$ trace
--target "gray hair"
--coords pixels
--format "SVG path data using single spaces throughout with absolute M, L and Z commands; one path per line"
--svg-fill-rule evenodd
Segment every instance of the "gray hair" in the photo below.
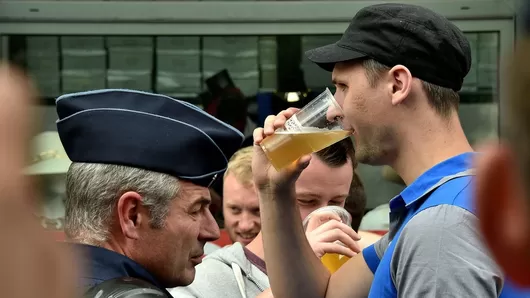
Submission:
M 85 163 L 72 163 L 67 173 L 66 184 L 66 201 L 65 232 L 68 237 L 82 243 L 97 245 L 108 239 L 110 226 L 113 222 L 113 214 L 119 197 L 126 192 L 133 191 L 141 195 L 143 205 L 149 209 L 152 227 L 159 228 L 164 225 L 164 221 L 169 211 L 169 204 L 177 196 L 179 189 L 178 179 L 169 175 L 131 167 L 118 165 Z

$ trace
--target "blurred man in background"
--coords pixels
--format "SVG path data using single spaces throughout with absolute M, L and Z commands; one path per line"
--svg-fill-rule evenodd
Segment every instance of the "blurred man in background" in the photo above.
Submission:
M 253 147 L 246 147 L 237 151 L 230 160 L 226 171 L 224 175 L 223 188 L 223 208 L 224 226 L 232 242 L 239 242 L 244 246 L 248 244 L 257 236 L 261 229 L 258 198 L 253 185 L 251 164 L 253 151 Z

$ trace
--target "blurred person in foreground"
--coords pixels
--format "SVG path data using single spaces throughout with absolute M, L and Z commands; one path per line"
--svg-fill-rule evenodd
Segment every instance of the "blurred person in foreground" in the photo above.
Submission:
M 484 145 L 483 152 L 477 161 L 477 182 L 476 188 L 477 206 L 481 219 L 482 232 L 495 258 L 509 276 L 517 285 L 527 288 L 530 297 L 530 151 L 530 99 L 530 39 L 526 36 L 516 46 L 515 54 L 509 67 L 510 79 L 509 95 L 505 104 L 505 120 L 508 124 L 503 132 L 506 137 L 501 144 Z
M 315 254 L 320 258 L 327 253 L 338 253 L 351 257 L 358 251 L 358 245 L 368 245 L 372 243 L 355 243 L 351 236 L 358 228 L 366 203 L 366 199 L 363 186 L 355 171 L 354 151 L 351 138 L 348 138 L 314 154 L 313 162 L 301 175 L 296 184 L 297 215 L 302 219 L 312 212 L 322 207 L 329 206 L 339 206 L 344 207 L 347 201 L 353 201 L 355 206 L 361 210 L 355 210 L 356 217 L 352 220 L 352 228 L 345 227 L 350 233 L 334 229 L 320 222 L 325 220 L 327 215 L 317 215 L 311 218 L 309 226 L 317 227 L 305 232 Z M 202 264 L 196 266 L 197 276 L 193 283 L 187 287 L 174 288 L 170 292 L 175 297 L 199 297 L 203 298 L 238 297 L 272 297 L 271 293 L 266 265 L 262 235 L 258 234 L 248 245 L 237 243 L 219 250 L 205 258 Z M 247 164 L 239 164 L 252 176 L 251 160 L 247 160 Z M 367 234 L 365 242 L 376 237 L 380 236 Z M 343 241 L 347 247 L 334 242 L 338 240 Z
M 369 165 L 390 165 L 408 186 L 390 202 L 390 230 L 384 237 L 352 258 L 332 276 L 315 256 L 305 236 L 296 211 L 295 181 L 313 161 L 308 154 L 291 167 L 279 172 L 274 169 L 258 144 L 286 122 L 297 110 L 291 109 L 267 118 L 263 129 L 254 130 L 255 154 L 253 160 L 253 176 L 260 200 L 265 255 L 273 293 L 276 298 L 293 297 L 499 297 L 507 286 L 502 272 L 491 258 L 478 229 L 478 219 L 474 213 L 471 184 L 473 172 L 471 164 L 475 155 L 464 133 L 458 115 L 459 91 L 471 65 L 471 53 L 468 41 L 457 27 L 439 14 L 419 6 L 406 4 L 388 3 L 367 6 L 357 13 L 338 43 L 307 51 L 308 58 L 324 69 L 331 71 L 336 90 L 335 95 L 354 134 L 356 160 Z
M 40 200 L 40 196 L 30 178 L 23 171 L 28 164 L 27 159 L 35 117 L 31 113 L 31 105 L 36 103 L 36 92 L 26 76 L 16 69 L 12 68 L 5 64 L 0 64 L 0 163 L 1 167 L 0 172 L 0 234 L 2 241 L 0 248 L 0 289 L 2 297 L 31 298 L 72 298 L 79 297 L 80 293 L 76 291 L 75 282 L 79 268 L 70 249 L 59 244 L 46 234 L 33 214 Z
M 62 143 L 72 163 L 67 173 L 65 231 L 76 250 L 80 252 L 86 271 L 77 284 L 97 296 L 100 288 L 110 295 L 113 285 L 107 282 L 122 278 L 124 287 L 133 278 L 160 295 L 170 296 L 164 288 L 191 284 L 195 275 L 195 266 L 201 262 L 205 243 L 219 238 L 219 229 L 209 209 L 211 199 L 208 187 L 225 171 L 228 159 L 240 146 L 244 137 L 238 130 L 216 119 L 189 103 L 161 95 L 131 90 L 97 90 L 64 95 L 56 100 L 58 118 L 57 127 Z
M 32 162 L 24 171 L 26 175 L 31 175 L 40 180 L 43 187 L 41 208 L 35 215 L 39 217 L 42 225 L 46 230 L 59 232 L 58 235 L 63 235 L 64 218 L 65 210 L 64 203 L 66 188 L 66 174 L 71 163 L 61 143 L 59 135 L 57 131 L 44 131 L 35 136 L 32 141 Z

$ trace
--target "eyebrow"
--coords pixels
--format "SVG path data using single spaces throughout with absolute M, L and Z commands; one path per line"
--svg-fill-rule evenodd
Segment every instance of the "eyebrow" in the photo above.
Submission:
M 194 202 L 192 205 L 207 205 L 211 204 L 211 199 L 206 197 L 201 197 L 201 198 Z
M 345 80 L 335 77 L 333 78 L 332 79 L 332 84 L 337 85 L 345 85 L 347 84 Z
M 229 208 L 233 208 L 246 209 L 250 210 L 259 209 L 259 205 L 255 206 L 241 206 L 236 204 L 230 203 L 228 203 L 225 205 Z
M 312 193 L 300 193 L 296 195 L 302 198 L 313 199 L 317 199 L 321 198 L 317 195 Z M 340 195 L 334 196 L 331 200 L 343 199 L 347 199 L 348 198 L 348 194 L 344 195 Z

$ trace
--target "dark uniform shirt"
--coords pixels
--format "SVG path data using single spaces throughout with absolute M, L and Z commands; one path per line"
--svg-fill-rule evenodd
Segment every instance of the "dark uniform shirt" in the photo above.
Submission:
M 171 297 L 169 293 L 148 271 L 139 264 L 127 257 L 123 255 L 104 248 L 81 244 L 72 244 L 76 246 L 76 251 L 81 253 L 83 268 L 83 272 L 80 277 L 79 286 L 86 290 L 104 281 L 120 277 L 131 277 L 141 279 L 150 283 L 157 287 L 167 295 Z

